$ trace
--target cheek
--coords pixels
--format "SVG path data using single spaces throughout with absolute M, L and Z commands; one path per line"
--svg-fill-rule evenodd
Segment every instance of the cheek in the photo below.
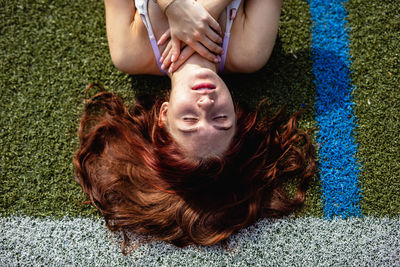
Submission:
M 189 95 L 185 95 L 183 94 L 181 95 L 175 99 L 173 106 L 173 111 L 176 116 L 182 116 L 183 114 L 190 113 L 195 113 L 195 108 L 196 100 L 192 99 L 194 98 Z
M 174 105 L 181 105 L 189 101 L 190 101 L 191 96 L 187 91 L 183 90 L 176 89 L 173 93 L 172 91 L 171 93 L 169 101 L 171 103 Z
M 227 111 L 231 112 L 229 113 L 234 113 L 234 107 L 232 99 L 229 94 L 228 96 L 224 96 L 221 100 L 221 103 L 226 107 Z

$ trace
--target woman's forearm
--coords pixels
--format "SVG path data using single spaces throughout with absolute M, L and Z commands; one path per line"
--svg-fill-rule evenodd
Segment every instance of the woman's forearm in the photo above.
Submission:
M 157 3 L 163 12 L 165 13 L 166 10 L 169 6 L 170 5 L 174 4 L 172 3 L 178 1 L 179 3 L 179 0 L 156 0 Z
M 210 14 L 214 19 L 218 20 L 218 19 L 223 11 L 226 7 L 228 5 L 233 1 L 231 0 L 197 0 Z
M 156 0 L 161 9 L 162 9 L 165 13 L 167 9 L 174 8 L 175 5 L 181 5 L 183 1 L 196 1 L 202 5 L 210 14 L 214 19 L 218 19 L 224 9 L 232 0 Z

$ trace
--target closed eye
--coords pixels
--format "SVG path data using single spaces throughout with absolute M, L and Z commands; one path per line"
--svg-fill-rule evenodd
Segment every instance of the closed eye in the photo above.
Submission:
M 217 116 L 212 119 L 216 120 L 226 120 L 227 118 L 227 116 L 225 115 L 219 115 L 221 116 Z
M 199 129 L 199 127 L 190 127 L 192 128 L 187 128 L 181 129 L 183 128 L 178 128 L 178 130 L 184 133 L 190 133 L 197 132 Z M 224 126 L 214 125 L 213 127 L 218 130 L 225 131 L 226 131 L 230 130 L 233 126 L 234 125 Z
M 197 121 L 197 118 L 191 117 L 184 117 L 183 119 L 184 121 L 193 122 Z

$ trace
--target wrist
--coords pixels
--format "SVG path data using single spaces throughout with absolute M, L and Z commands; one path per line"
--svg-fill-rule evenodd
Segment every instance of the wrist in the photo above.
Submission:
M 202 0 L 198 0 L 198 3 L 203 6 L 206 10 L 214 19 L 218 20 L 225 8 L 233 0 L 216 0 L 212 1 Z
M 158 0 L 157 2 L 164 14 L 167 14 L 167 10 L 169 10 L 176 7 L 177 2 L 182 2 L 182 0 Z

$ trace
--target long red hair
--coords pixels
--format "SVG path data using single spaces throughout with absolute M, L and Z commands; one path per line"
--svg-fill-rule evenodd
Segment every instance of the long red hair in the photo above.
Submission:
M 80 123 L 79 132 L 80 146 L 74 158 L 76 179 L 93 204 L 105 218 L 106 224 L 111 231 L 132 232 L 151 236 L 155 239 L 169 242 L 180 247 L 192 244 L 212 245 L 224 240 L 237 230 L 252 224 L 257 220 L 264 217 L 279 217 L 290 214 L 304 203 L 306 189 L 316 170 L 311 141 L 309 135 L 297 128 L 296 119 L 300 113 L 296 113 L 284 124 L 283 108 L 274 114 L 269 111 L 265 101 L 261 102 L 256 110 L 247 110 L 236 104 L 237 131 L 227 152 L 221 157 L 214 157 L 195 161 L 185 156 L 163 126 L 158 123 L 159 110 L 163 99 L 155 100 L 152 104 L 137 102 L 129 110 L 120 98 L 110 92 L 102 91 L 89 100 Z M 296 181 L 297 191 L 291 198 L 284 188 L 284 184 L 289 181 Z M 129 241 L 125 234 L 124 248 Z

